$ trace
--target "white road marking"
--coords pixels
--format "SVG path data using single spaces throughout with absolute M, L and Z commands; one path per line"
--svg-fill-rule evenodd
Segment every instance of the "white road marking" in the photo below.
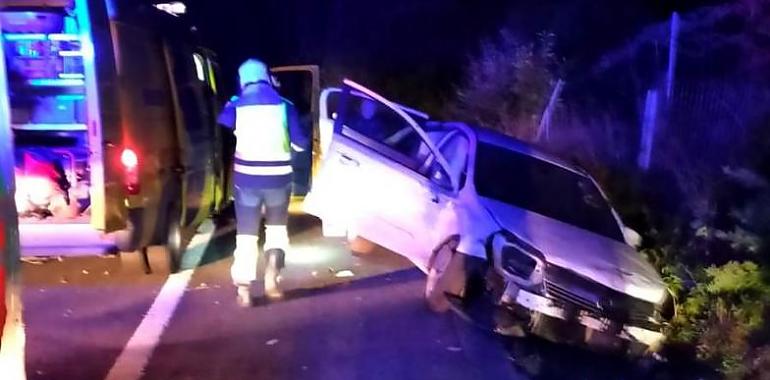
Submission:
M 184 293 L 195 270 L 199 264 L 206 249 L 214 235 L 212 223 L 206 223 L 201 228 L 203 232 L 194 237 L 184 257 L 182 268 L 188 268 L 178 273 L 170 275 L 147 313 L 126 345 L 107 375 L 106 380 L 139 380 L 142 376 L 145 368 L 164 331 L 172 317 Z M 218 236 L 222 231 L 217 232 Z

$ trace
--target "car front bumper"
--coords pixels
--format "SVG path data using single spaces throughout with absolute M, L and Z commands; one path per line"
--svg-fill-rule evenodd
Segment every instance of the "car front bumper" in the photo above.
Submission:
M 564 321 L 574 320 L 584 327 L 585 327 L 587 332 L 610 333 L 607 322 L 599 319 L 584 312 L 580 312 L 576 314 L 571 314 L 562 307 L 550 299 L 513 286 L 508 286 L 503 297 L 503 303 L 510 304 L 515 304 L 526 309 L 532 313 L 539 313 L 548 317 Z M 648 352 L 655 352 L 659 350 L 666 337 L 660 332 L 629 325 L 624 325 L 619 328 L 614 330 L 618 333 L 611 333 L 616 338 L 626 341 L 638 343 L 646 346 Z

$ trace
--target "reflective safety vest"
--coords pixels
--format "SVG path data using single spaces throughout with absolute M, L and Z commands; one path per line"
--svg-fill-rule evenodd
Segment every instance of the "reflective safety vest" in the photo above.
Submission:
M 242 105 L 237 106 L 234 133 L 237 139 L 234 164 L 234 172 L 251 176 L 288 176 L 292 174 L 291 155 L 291 144 L 288 126 L 286 103 L 276 104 Z

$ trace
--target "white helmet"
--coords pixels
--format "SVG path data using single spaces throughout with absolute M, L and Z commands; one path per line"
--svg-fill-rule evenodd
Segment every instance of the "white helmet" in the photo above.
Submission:
M 263 81 L 270 82 L 270 78 L 267 66 L 262 61 L 255 59 L 248 59 L 240 66 L 238 71 L 239 75 L 239 80 L 241 88 L 243 88 L 248 84 Z

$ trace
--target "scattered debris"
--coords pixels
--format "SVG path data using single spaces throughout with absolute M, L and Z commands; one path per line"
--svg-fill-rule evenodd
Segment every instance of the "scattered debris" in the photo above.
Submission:
M 354 277 L 355 275 L 352 271 L 348 270 L 340 270 L 342 271 L 338 271 L 335 273 L 335 277 L 340 278 L 347 278 Z
M 203 282 L 194 288 L 196 290 L 198 290 L 209 289 L 209 285 L 208 287 L 207 283 Z
M 40 257 L 23 257 L 19 260 L 24 263 L 34 265 L 42 265 L 51 260 L 50 258 Z
M 457 346 L 448 346 L 446 349 L 451 352 L 461 352 L 462 350 L 462 348 Z
M 269 346 L 272 346 L 278 343 L 280 341 L 277 339 L 270 339 L 272 340 L 268 340 L 265 344 Z
M 90 273 L 87 269 L 83 269 L 81 272 L 82 274 L 87 275 Z
M 105 270 L 103 273 L 104 276 L 108 276 L 110 275 L 110 271 L 109 270 Z
M 66 276 L 62 276 L 60 280 L 60 283 L 64 284 L 68 284 L 69 282 L 68 278 Z
M 359 296 L 357 296 L 356 295 L 355 300 L 359 302 L 363 301 L 363 297 Z
M 214 305 L 218 305 L 221 303 L 218 301 L 214 301 Z
M 317 277 L 318 275 L 318 271 L 312 271 L 311 274 L 313 277 Z

